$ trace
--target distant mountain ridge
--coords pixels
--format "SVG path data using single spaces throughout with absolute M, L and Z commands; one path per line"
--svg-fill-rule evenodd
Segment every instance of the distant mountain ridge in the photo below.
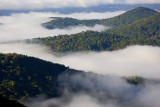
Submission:
M 95 51 L 110 51 L 124 48 L 130 45 L 145 45 L 160 46 L 160 13 L 150 9 L 142 7 L 138 7 L 138 8 L 133 9 L 123 14 L 109 19 L 105 19 L 100 21 L 98 23 L 102 21 L 105 25 L 106 24 L 114 26 L 114 27 L 106 31 L 102 32 L 87 31 L 76 34 L 68 35 L 61 35 L 54 37 L 56 36 L 51 37 L 41 38 L 34 39 L 35 41 L 46 45 L 50 47 L 55 51 L 60 52 L 67 52 L 86 51 L 90 50 Z
M 85 25 L 86 26 L 93 26 L 97 24 L 108 26 L 120 26 L 124 25 L 131 24 L 131 23 L 144 18 L 151 16 L 156 13 L 158 12 L 156 11 L 148 8 L 142 7 L 137 7 L 137 8 L 130 10 L 126 12 L 125 13 L 118 16 L 113 17 L 113 18 L 98 20 L 81 20 L 70 18 L 62 18 L 58 17 L 60 18 L 55 17 L 54 20 L 44 23 L 42 25 L 47 28 L 52 29 L 58 28 L 61 29 L 65 28 L 69 26 Z
M 133 36 L 150 36 L 148 37 L 155 36 L 160 36 L 160 12 L 158 13 L 157 13 L 149 17 L 141 19 L 141 20 L 136 21 L 133 23 L 119 27 L 114 28 L 110 30 L 113 33 L 120 34 L 118 35 Z
M 70 26 L 74 26 L 83 25 L 91 27 L 93 26 L 101 20 L 94 19 L 96 20 L 80 20 L 72 18 L 69 18 L 65 17 L 67 18 L 57 17 L 52 17 L 53 20 L 42 24 L 42 26 L 46 27 L 48 29 L 54 29 L 58 28 L 59 29 L 63 29 Z
M 142 7 L 137 7 L 137 8 L 130 10 L 118 16 L 112 18 L 101 20 L 100 23 L 101 24 L 109 26 L 120 26 L 130 24 L 138 20 L 154 15 L 154 14 L 158 12 L 156 11 L 148 8 Z
M 101 32 L 87 31 L 86 32 L 82 32 L 77 34 L 67 35 L 62 35 L 50 37 L 40 38 L 33 39 L 33 42 L 37 43 L 44 44 L 49 47 L 51 47 L 52 50 L 58 52 L 70 52 L 87 51 L 111 51 L 125 48 L 126 47 L 132 45 L 147 45 L 156 46 L 160 46 L 160 39 L 158 38 L 152 38 L 144 36 L 136 36 L 138 37 L 132 36 L 124 36 L 112 33 L 105 32 L 99 33 Z

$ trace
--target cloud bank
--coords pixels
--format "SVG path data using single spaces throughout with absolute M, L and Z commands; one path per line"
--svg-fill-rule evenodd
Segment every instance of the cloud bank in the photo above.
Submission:
M 52 20 L 48 17 L 70 17 L 80 19 L 99 19 L 112 17 L 120 14 L 124 12 L 125 11 L 118 11 L 116 12 L 112 12 L 98 13 L 94 12 L 88 13 L 80 13 L 68 14 L 52 13 L 43 13 L 33 12 L 26 14 L 25 13 L 19 14 L 13 14 L 10 16 L 0 16 L 0 23 L 4 23 L 1 25 L 0 26 L 0 42 L 5 41 L 21 39 L 29 39 L 39 37 L 41 37 L 56 36 L 60 34 L 73 34 L 88 30 L 101 31 L 108 29 L 109 28 L 101 25 L 96 25 L 93 27 L 79 26 L 69 27 L 65 29 L 58 29 L 50 30 L 43 27 L 40 25 L 43 23 Z
M 160 68 L 159 66 L 160 62 L 160 49 L 159 47 L 141 46 L 132 46 L 134 47 L 129 47 L 125 49 L 111 52 L 95 52 L 77 53 L 69 54 L 65 56 L 58 60 L 58 63 L 64 64 L 73 68 L 87 71 L 91 71 L 102 74 L 115 74 L 120 76 L 124 76 L 137 75 L 142 76 L 148 78 L 158 78 L 160 77 L 156 74 L 159 74 Z
M 31 56 L 40 58 L 54 63 L 58 63 L 63 64 L 70 67 L 78 70 L 91 71 L 100 74 L 108 75 L 129 76 L 136 75 L 141 76 L 147 78 L 154 78 L 159 79 L 160 77 L 160 66 L 159 68 L 160 62 L 160 49 L 159 47 L 145 46 L 135 46 L 127 47 L 126 49 L 110 52 L 104 51 L 106 52 L 93 52 L 73 53 L 69 53 L 62 56 L 57 56 L 57 53 L 52 52 L 50 49 L 44 46 L 32 44 L 16 43 L 1 43 L 0 46 L 0 52 L 5 53 L 17 53 Z
M 93 75 L 95 74 L 90 75 L 88 74 L 84 76 L 84 75 L 79 74 L 77 75 L 70 76 L 64 75 L 60 77 L 65 83 L 66 84 L 61 86 L 65 87 L 65 91 L 66 90 L 63 96 L 59 98 L 54 98 L 46 100 L 39 100 L 39 101 L 35 99 L 29 103 L 29 107 L 49 107 L 53 106 L 64 107 L 159 107 L 160 105 L 160 104 L 159 100 L 160 96 L 159 92 L 160 84 L 155 82 L 148 83 L 150 82 L 145 81 L 143 85 L 136 86 L 128 83 L 123 79 L 115 76 L 107 76 Z M 73 90 L 78 88 L 79 90 L 78 92 L 74 92 Z M 64 81 L 64 78 L 68 78 L 68 81 Z
M 5 10 L 10 9 L 37 9 L 52 8 L 56 8 L 73 7 L 85 7 L 96 6 L 104 4 L 147 4 L 160 3 L 160 1 L 158 0 L 64 0 L 66 1 L 62 0 L 33 0 L 35 1 L 31 0 L 24 0 L 26 1 L 18 0 L 1 0 L 0 3 L 0 9 L 7 9 Z

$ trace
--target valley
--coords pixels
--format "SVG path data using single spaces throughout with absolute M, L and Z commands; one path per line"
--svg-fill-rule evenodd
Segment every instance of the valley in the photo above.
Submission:
M 57 1 L 44 1 L 38 0 L 38 2 L 25 1 L 25 5 L 21 2 L 17 1 L 15 4 L 2 2 L 3 6 L 0 6 L 0 106 L 5 107 L 72 107 L 154 107 L 160 107 L 159 98 L 160 78 L 159 74 L 160 68 L 160 20 L 159 3 L 151 4 L 133 4 L 137 1 L 127 2 L 131 4 L 120 4 L 114 3 L 105 4 L 106 1 L 99 2 L 95 0 L 95 2 L 81 1 L 76 2 L 74 1 L 65 2 L 64 4 Z M 75 5 L 75 7 L 70 6 L 70 3 Z M 6 8 L 9 4 L 11 8 Z M 30 8 L 29 4 L 33 4 Z M 14 5 L 14 9 L 11 5 Z M 58 8 L 53 6 L 59 6 Z

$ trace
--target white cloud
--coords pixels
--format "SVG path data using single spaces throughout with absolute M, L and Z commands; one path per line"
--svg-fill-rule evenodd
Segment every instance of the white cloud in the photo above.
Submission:
M 65 17 L 70 17 L 78 19 L 82 20 L 80 19 L 104 19 L 109 18 L 120 15 L 121 14 L 125 12 L 126 11 L 115 11 L 113 12 L 109 12 L 99 13 L 95 12 L 85 13 L 75 13 L 67 15 L 65 15 Z M 63 17 L 64 17 L 64 15 L 59 15 Z
M 154 78 L 159 79 L 160 77 L 160 49 L 159 47 L 143 46 L 135 46 L 129 47 L 125 49 L 111 52 L 105 51 L 107 52 L 91 52 L 77 53 L 73 53 L 67 54 L 61 57 L 57 57 L 55 53 L 51 52 L 51 50 L 43 46 L 36 45 L 32 44 L 17 43 L 13 44 L 5 43 L 7 44 L 0 44 L 0 52 L 5 53 L 11 53 L 15 52 L 16 53 L 23 54 L 36 57 L 56 63 L 64 64 L 64 65 L 78 70 L 91 71 L 95 72 L 96 73 L 103 74 L 107 75 L 107 74 L 111 75 L 126 76 L 138 75 L 143 77 L 150 78 Z
M 70 17 L 80 19 L 100 19 L 112 17 L 120 14 L 124 12 L 125 11 L 115 11 L 117 12 L 112 12 L 98 13 L 94 12 L 88 13 L 79 13 L 69 14 L 51 13 L 43 13 L 33 12 L 25 14 L 26 13 L 17 14 L 13 14 L 10 16 L 0 16 L 0 23 L 4 23 L 0 26 L 0 41 L 6 41 L 20 39 L 27 39 L 39 37 L 54 36 L 61 34 L 73 34 L 88 30 L 101 31 L 108 29 L 109 28 L 101 25 L 96 25 L 93 27 L 80 26 L 70 27 L 66 29 L 59 29 L 49 30 L 41 26 L 41 24 L 45 22 L 50 21 L 49 17 Z
M 158 3 L 156 4 L 160 3 L 160 1 L 158 0 L 126 0 L 126 2 L 124 3 L 131 4 L 153 4 L 153 3 L 155 4 Z
M 36 9 L 51 8 L 55 8 L 72 7 L 83 7 L 96 6 L 102 4 L 137 4 L 144 3 L 142 4 L 153 3 L 160 3 L 160 1 L 158 0 L 1 0 L 0 3 L 0 9 Z
M 100 76 L 92 74 L 92 75 L 82 75 L 78 74 L 80 75 L 69 76 L 67 77 L 61 76 L 63 81 L 65 77 L 69 78 L 70 79 L 66 82 L 65 80 L 65 86 L 61 85 L 66 88 L 64 89 L 66 90 L 69 88 L 73 89 L 78 87 L 78 89 L 81 88 L 80 92 L 76 93 L 75 91 L 73 94 L 71 90 L 66 92 L 65 90 L 64 95 L 58 98 L 54 98 L 48 99 L 44 101 L 42 100 L 40 101 L 35 99 L 32 102 L 28 103 L 29 107 L 48 107 L 52 106 L 67 107 L 158 107 L 160 106 L 159 97 L 160 99 L 159 87 L 160 89 L 160 84 L 155 82 L 147 83 L 149 82 L 144 82 L 144 85 L 139 85 L 135 86 L 131 84 L 128 83 L 124 80 L 119 77 L 111 76 Z
M 73 98 L 73 101 L 69 104 L 65 106 L 68 107 L 76 107 L 74 106 L 79 107 L 101 107 L 99 106 L 101 105 L 97 104 L 96 99 L 93 98 L 89 96 L 85 95 L 81 95 L 79 96 L 75 96 L 77 97 Z M 81 103 L 80 104 L 80 102 L 81 102 Z
M 64 56 L 60 59 L 59 58 L 58 63 L 64 64 L 73 68 L 87 71 L 91 71 L 102 74 L 115 74 L 120 76 L 124 76 L 137 75 L 142 76 L 148 78 L 158 78 L 160 77 L 156 74 L 159 74 L 160 68 L 159 66 L 160 62 L 160 48 L 156 47 L 140 46 L 132 46 L 134 47 L 129 47 L 126 49 L 121 50 L 117 51 L 109 52 L 93 52 L 79 53 L 75 53 Z
M 85 7 L 97 5 L 101 4 L 105 4 L 109 3 L 109 4 L 114 2 L 114 0 L 24 0 L 26 1 L 22 0 L 1 0 L 0 3 L 0 9 L 36 9 L 51 8 L 55 8 L 70 7 Z

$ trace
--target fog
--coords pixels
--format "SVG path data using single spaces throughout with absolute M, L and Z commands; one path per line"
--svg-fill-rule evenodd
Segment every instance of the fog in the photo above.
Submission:
M 107 4 L 153 4 L 160 3 L 160 1 L 158 0 L 64 0 L 66 1 L 62 0 L 33 0 L 35 1 L 31 0 L 24 0 L 26 1 L 18 0 L 11 0 L 13 1 L 5 0 L 1 0 L 0 3 L 0 8 L 1 10 L 14 9 L 37 9 L 52 8 L 56 8 L 73 7 L 86 7 L 102 5 Z
M 156 75 L 160 73 L 160 66 L 159 68 L 160 60 L 160 49 L 159 47 L 141 46 L 132 46 L 125 49 L 117 51 L 109 52 L 97 52 L 77 53 L 69 54 L 67 55 L 62 57 L 58 62 L 64 64 L 73 68 L 87 71 L 91 71 L 102 74 L 115 74 L 120 76 L 124 76 L 137 75 L 148 78 L 159 78 L 160 76 Z
M 123 76 L 127 76 L 136 75 L 141 76 L 147 78 L 155 78 L 159 79 L 160 77 L 160 66 L 159 68 L 160 62 L 160 49 L 159 47 L 145 46 L 131 46 L 121 50 L 109 52 L 108 51 L 100 52 L 85 52 L 71 53 L 65 54 L 61 56 L 58 56 L 56 52 L 53 52 L 48 48 L 44 46 L 34 44 L 16 43 L 1 43 L 0 46 L 0 52 L 5 53 L 17 53 L 40 58 L 44 60 L 50 61 L 54 63 L 58 63 L 63 64 L 72 68 L 79 70 L 90 71 L 101 74 L 105 74 Z
M 58 98 L 54 98 L 46 100 L 40 100 L 40 98 L 32 100 L 28 103 L 29 107 L 50 107 L 54 106 L 63 107 L 159 107 L 160 105 L 159 99 L 160 97 L 159 91 L 160 85 L 160 83 L 153 82 L 149 82 L 145 81 L 144 84 L 137 86 L 127 83 L 124 79 L 114 76 L 100 76 L 92 74 L 88 74 L 84 76 L 80 74 L 71 76 L 64 75 L 59 78 L 66 83 L 62 84 L 62 86 L 64 86 L 67 91 L 65 91 L 63 96 Z M 78 87 L 79 91 L 75 92 L 71 89 L 77 89 Z M 68 81 L 64 81 L 64 78 L 68 78 Z
M 69 27 L 65 29 L 57 29 L 51 30 L 47 29 L 40 25 L 43 23 L 52 20 L 48 17 L 70 17 L 82 19 L 96 19 L 107 18 L 115 16 L 120 14 L 124 12 L 125 11 L 118 11 L 116 12 L 97 13 L 94 12 L 90 13 L 78 13 L 70 14 L 66 15 L 58 13 L 43 13 L 33 12 L 25 14 L 26 13 L 17 14 L 13 14 L 10 16 L 0 16 L 0 23 L 4 23 L 0 26 L 0 42 L 8 41 L 13 40 L 31 39 L 32 38 L 41 37 L 56 36 L 60 34 L 73 34 L 78 33 L 84 31 L 91 30 L 98 31 L 100 32 L 110 28 L 111 27 L 106 27 L 102 25 L 96 25 L 93 27 L 79 26 Z M 101 16 L 103 17 L 98 17 Z
M 87 13 L 83 12 L 79 13 L 66 14 L 62 14 L 56 13 L 52 16 L 61 17 L 69 17 L 82 20 L 85 19 L 104 19 L 109 18 L 120 15 L 121 14 L 127 11 L 123 11 L 119 10 L 120 11 L 115 11 L 111 12 L 107 11 L 109 12 L 98 13 L 100 12 L 93 12 Z
M 76 75 L 68 77 L 68 81 L 64 81 L 63 80 L 65 75 L 61 75 L 58 80 L 64 82 L 64 84 L 59 84 L 63 87 L 65 84 L 65 91 L 63 97 L 44 100 L 38 100 L 34 98 L 29 105 L 29 107 L 49 107 L 53 106 L 68 107 L 125 107 L 159 107 L 160 105 L 159 101 L 160 97 L 159 91 L 160 87 L 160 83 L 145 81 L 143 85 L 138 86 L 132 85 L 128 83 L 123 79 L 118 76 L 132 76 L 137 75 L 149 79 L 155 79 L 159 80 L 160 76 L 160 47 L 146 46 L 130 46 L 124 49 L 119 50 L 110 52 L 108 51 L 96 52 L 90 51 L 86 52 L 68 53 L 59 54 L 53 51 L 48 47 L 36 44 L 28 44 L 24 42 L 8 42 L 6 41 L 15 40 L 28 39 L 38 37 L 54 36 L 61 34 L 72 34 L 88 30 L 103 31 L 109 28 L 101 25 L 96 25 L 93 27 L 79 26 L 73 27 L 69 27 L 65 29 L 61 29 L 49 30 L 42 27 L 41 24 L 50 20 L 49 17 L 71 17 L 79 19 L 100 19 L 112 17 L 124 12 L 122 11 L 117 11 L 119 12 L 94 13 L 96 12 L 88 13 L 76 13 L 67 15 L 56 13 L 37 13 L 33 12 L 26 14 L 13 14 L 10 16 L 6 16 L 0 17 L 0 23 L 4 23 L 0 27 L 0 53 L 16 53 L 31 56 L 55 63 L 63 64 L 71 68 L 79 70 L 83 70 L 87 72 L 91 71 L 95 73 L 102 74 L 108 76 L 97 76 L 96 74 L 84 76 L 82 75 Z M 72 92 L 72 88 L 79 88 L 79 85 L 83 90 L 77 93 Z

